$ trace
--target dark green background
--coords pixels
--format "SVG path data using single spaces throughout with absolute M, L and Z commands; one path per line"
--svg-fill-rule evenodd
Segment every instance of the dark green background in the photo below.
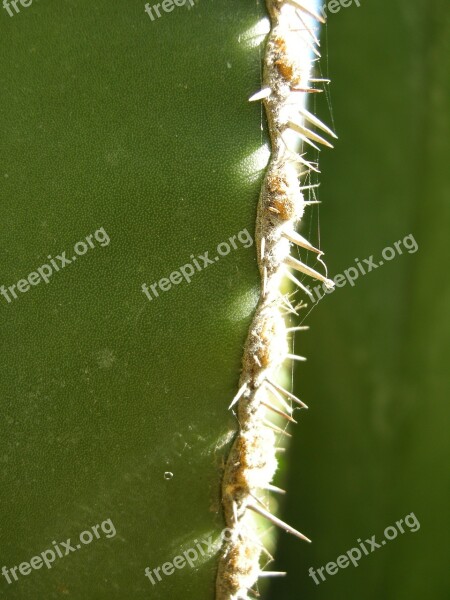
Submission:
M 449 99 L 450 13 L 447 1 L 362 1 L 360 8 L 350 7 L 330 17 L 322 38 L 328 58 L 322 61 L 323 71 L 332 77 L 331 96 L 334 121 L 340 138 L 334 151 L 321 154 L 320 234 L 331 276 L 374 254 L 378 260 L 384 248 L 412 233 L 420 246 L 416 254 L 404 254 L 327 297 L 305 319 L 312 329 L 296 338 L 296 349 L 310 360 L 297 370 L 296 389 L 311 410 L 303 414 L 289 455 L 289 471 L 282 483 L 289 491 L 281 516 L 314 539 L 309 546 L 281 533 L 276 566 L 289 572 L 288 579 L 275 581 L 268 597 L 274 600 L 421 599 L 445 600 L 450 597 L 449 555 L 450 451 L 449 428 L 450 288 L 448 275 L 450 218 L 449 135 Z M 308 567 L 321 568 L 375 533 L 381 540 L 385 528 L 414 511 L 422 527 L 415 533 L 405 533 L 360 561 L 359 568 L 347 567 L 317 586 L 308 575 Z M 325 102 L 318 106 L 326 122 L 331 121 Z

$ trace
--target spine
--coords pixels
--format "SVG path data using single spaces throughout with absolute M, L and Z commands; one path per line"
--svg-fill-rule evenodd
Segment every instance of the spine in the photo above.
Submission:
M 231 532 L 221 551 L 216 586 L 216 600 L 239 600 L 248 598 L 260 577 L 283 575 L 262 570 L 261 564 L 264 553 L 270 557 L 259 538 L 254 517 L 258 515 L 301 539 L 309 541 L 307 537 L 270 513 L 259 496 L 266 491 L 283 492 L 271 484 L 277 468 L 277 438 L 288 433 L 270 421 L 270 415 L 276 415 L 287 423 L 294 422 L 293 405 L 307 409 L 305 404 L 277 382 L 277 374 L 285 360 L 303 358 L 289 354 L 288 339 L 289 330 L 284 320 L 283 309 L 289 301 L 279 289 L 286 276 L 309 295 L 310 291 L 291 273 L 291 269 L 318 280 L 331 289 L 333 281 L 289 254 L 292 244 L 317 254 L 319 261 L 323 253 L 295 231 L 309 203 L 302 193 L 313 186 L 301 184 L 301 178 L 318 171 L 318 165 L 305 157 L 308 147 L 332 146 L 325 136 L 336 137 L 334 132 L 306 109 L 307 99 L 311 94 L 322 92 L 316 86 L 320 81 L 313 78 L 314 62 L 320 56 L 316 25 L 324 19 L 298 0 L 266 0 L 271 23 L 264 60 L 263 89 L 249 99 L 264 101 L 271 144 L 271 156 L 259 198 L 256 227 L 257 256 L 261 279 L 260 297 L 245 345 L 238 391 L 230 406 L 237 411 L 239 429 L 226 463 L 222 485 L 222 502 L 227 526 Z M 301 154 L 292 149 L 294 137 L 300 145 Z

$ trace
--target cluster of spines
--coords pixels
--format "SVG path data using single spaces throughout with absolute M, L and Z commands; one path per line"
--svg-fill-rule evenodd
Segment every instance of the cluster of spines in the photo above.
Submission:
M 271 156 L 262 188 L 258 208 L 256 231 L 258 262 L 261 274 L 261 294 L 244 349 L 243 365 L 238 392 L 230 405 L 237 413 L 239 430 L 226 463 L 222 486 L 222 500 L 226 523 L 232 534 L 224 545 L 219 562 L 216 590 L 216 600 L 248 600 L 259 578 L 284 574 L 264 570 L 261 565 L 262 554 L 270 556 L 257 535 L 252 512 L 298 537 L 309 542 L 307 537 L 273 515 L 259 497 L 261 491 L 285 493 L 271 483 L 277 468 L 277 435 L 291 435 L 270 421 L 269 414 L 274 414 L 288 422 L 294 422 L 293 407 L 308 408 L 303 402 L 276 381 L 277 372 L 286 359 L 301 360 L 305 358 L 289 353 L 288 333 L 305 327 L 287 327 L 281 309 L 284 304 L 290 305 L 279 289 L 286 276 L 308 294 L 308 289 L 291 273 L 291 269 L 321 281 L 327 286 L 334 287 L 332 281 L 290 254 L 292 244 L 317 254 L 319 261 L 323 253 L 297 232 L 296 228 L 310 202 L 305 200 L 303 192 L 317 185 L 300 185 L 300 177 L 319 171 L 316 163 L 309 161 L 305 155 L 290 150 L 287 135 L 295 134 L 303 147 L 333 146 L 321 133 L 336 137 L 333 131 L 306 109 L 307 95 L 323 91 L 313 86 L 325 80 L 311 78 L 315 56 L 319 57 L 319 41 L 314 30 L 313 20 L 323 21 L 322 17 L 303 4 L 303 0 L 266 0 L 271 22 L 264 63 L 264 88 L 252 96 L 251 101 L 262 100 L 265 106 L 271 143 Z

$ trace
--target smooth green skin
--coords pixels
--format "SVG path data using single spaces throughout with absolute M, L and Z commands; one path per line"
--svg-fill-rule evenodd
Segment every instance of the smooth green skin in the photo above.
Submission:
M 373 254 L 379 260 L 382 249 L 412 232 L 419 245 L 418 253 L 400 255 L 385 265 L 325 298 L 306 320 L 312 330 L 297 336 L 296 349 L 310 360 L 298 370 L 296 389 L 311 410 L 303 415 L 292 442 L 287 479 L 279 482 L 289 490 L 282 516 L 313 539 L 311 546 L 280 533 L 276 567 L 289 571 L 287 579 L 274 581 L 269 600 L 387 600 L 446 599 L 450 588 L 448 562 L 450 529 L 448 459 L 450 451 L 449 424 L 450 286 L 448 277 L 450 214 L 448 198 L 450 146 L 449 101 L 450 9 L 447 1 L 378 0 L 343 10 L 329 19 L 327 44 L 334 118 L 340 139 L 333 152 L 322 152 L 320 200 L 321 239 L 331 276 Z M 308 575 L 309 567 L 320 568 L 357 545 L 357 539 L 382 538 L 384 529 L 413 511 L 422 525 L 417 533 L 405 533 L 361 560 L 358 568 L 347 567 L 317 586 Z M 329 121 L 325 108 L 321 114 Z
M 109 0 L 41 0 L 12 18 L 0 9 L 1 162 L 0 213 L 0 283 L 10 286 L 65 249 L 69 253 L 75 243 L 103 226 L 111 240 L 108 246 L 94 250 L 9 304 L 0 296 L 2 436 L 0 442 L 1 488 L 0 566 L 14 567 L 51 547 L 52 541 L 72 540 L 93 525 L 112 518 L 117 536 L 101 539 L 9 585 L 0 576 L 0 596 L 15 600 L 50 600 L 66 596 L 78 600 L 128 600 L 182 598 L 213 600 L 217 559 L 212 557 L 195 569 L 183 568 L 153 588 L 143 571 L 163 564 L 193 545 L 193 540 L 218 534 L 223 527 L 219 491 L 222 462 L 227 453 L 226 437 L 237 425 L 227 406 L 236 391 L 244 342 L 259 288 L 255 247 L 239 248 L 195 276 L 190 285 L 182 283 L 149 303 L 140 289 L 142 282 L 153 283 L 208 250 L 213 258 L 216 246 L 246 228 L 253 234 L 261 177 L 245 159 L 262 145 L 261 107 L 246 100 L 260 86 L 260 50 L 237 40 L 264 15 L 264 4 L 240 0 L 202 0 L 193 8 L 180 7 L 153 23 L 144 11 L 144 2 Z

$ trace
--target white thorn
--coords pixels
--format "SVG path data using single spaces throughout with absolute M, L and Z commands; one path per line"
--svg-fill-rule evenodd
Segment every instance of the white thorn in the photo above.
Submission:
M 266 484 L 266 485 L 264 488 L 265 490 L 284 495 L 286 494 L 286 491 L 283 489 L 278 487 L 271 484 Z
M 324 252 L 316 248 L 305 238 L 295 231 L 293 230 L 291 231 L 283 231 L 283 235 L 290 241 L 295 244 L 305 249 L 309 250 L 323 256 Z
M 286 431 L 276 426 L 272 423 L 266 420 L 263 420 L 263 424 L 273 430 L 280 434 L 284 435 L 291 438 L 293 436 Z
M 315 34 L 313 29 L 309 27 L 308 26 L 306 22 L 304 20 L 299 9 L 296 9 L 296 13 L 298 18 L 306 29 L 310 34 L 316 44 L 320 47 L 320 41 L 316 35 Z
M 285 307 L 287 311 L 298 316 L 299 316 L 295 309 L 286 296 L 280 293 L 280 295 L 281 303 L 284 304 Z
M 321 89 L 312 88 L 308 87 L 307 88 L 301 87 L 292 87 L 290 88 L 292 92 L 312 93 L 323 93 L 323 90 Z
M 261 499 L 256 496 L 256 495 L 251 492 L 249 492 L 250 496 L 255 500 L 263 507 L 267 510 L 268 508 Z
M 285 413 L 274 406 L 271 403 L 263 401 L 260 403 L 267 409 L 271 410 L 280 416 L 284 417 L 287 420 L 292 423 L 297 424 L 297 422 L 293 417 L 286 413 Z
M 308 409 L 308 406 L 304 403 L 292 393 L 286 390 L 281 386 L 275 382 L 266 378 L 267 383 L 272 386 L 281 393 L 298 404 L 304 408 Z
M 309 38 L 303 37 L 303 39 L 308 46 L 318 58 L 322 58 L 320 53 L 317 49 L 314 44 Z M 317 38 L 316 37 L 307 26 L 301 18 L 299 14 L 297 12 L 297 15 L 304 25 L 305 29 L 292 29 L 291 27 L 290 31 L 308 31 L 313 38 L 314 42 L 318 43 L 317 42 Z
M 287 355 L 286 353 L 286 358 L 289 359 L 301 362 L 304 362 L 308 359 L 305 357 L 288 353 Z
M 301 289 L 309 296 L 311 300 L 315 300 L 314 294 L 288 270 L 286 270 L 285 273 L 288 278 Z
M 256 93 L 252 95 L 249 99 L 249 102 L 252 102 L 262 100 L 270 96 L 272 92 L 271 88 L 267 87 L 262 89 Z
M 333 138 L 338 139 L 338 136 L 330 128 L 314 115 L 305 108 L 300 107 L 299 111 L 302 115 L 314 125 L 326 133 L 332 136 Z
M 318 163 L 313 163 L 309 162 L 305 159 L 303 157 L 305 153 L 299 154 L 294 151 L 290 149 L 283 136 L 281 133 L 280 139 L 284 146 L 283 155 L 288 155 L 288 160 L 299 163 L 305 166 L 310 170 L 320 173 L 318 167 Z M 307 171 L 298 175 L 298 177 L 305 174 L 309 172 Z M 284 132 L 288 126 L 286 124 Z
M 320 151 L 320 149 L 306 134 L 302 132 L 302 127 L 296 124 L 292 121 L 289 121 L 289 123 L 287 127 L 293 131 L 301 140 L 309 145 L 315 149 L 315 150 Z
M 229 410 L 239 401 L 243 394 L 247 391 L 248 387 L 248 383 L 246 381 L 241 387 L 233 399 L 229 407 L 228 406 Z
M 247 507 L 257 513 L 266 518 L 271 522 L 287 532 L 292 534 L 301 539 L 310 543 L 312 541 L 303 534 L 273 515 L 268 511 L 261 507 L 252 503 L 248 503 Z
M 309 142 L 315 149 L 319 148 L 312 142 L 314 141 L 332 149 L 335 147 L 326 140 L 326 139 L 300 124 L 290 119 L 288 126 L 299 135 L 302 139 L 307 138 L 303 141 L 309 140 L 308 144 Z
M 300 0 L 288 0 L 289 3 L 315 19 L 321 23 L 325 25 L 326 21 L 323 16 L 320 15 L 320 14 L 304 5 L 304 3 Z
M 314 278 L 324 283 L 328 289 L 332 289 L 336 286 L 333 281 L 327 278 L 317 271 L 306 265 L 300 261 L 289 255 L 286 257 L 285 262 L 286 265 Z
M 308 190 L 313 189 L 320 187 L 320 184 L 314 184 L 310 185 L 300 186 L 300 191 Z M 300 175 L 302 175 L 301 173 Z
M 297 153 L 288 150 L 288 153 L 293 161 L 301 163 L 309 169 L 317 173 L 321 173 L 317 166 L 314 166 L 318 163 L 314 163 L 310 162 L 303 158 L 303 156 Z
M 269 385 L 267 380 L 263 380 L 266 385 L 267 389 L 280 403 L 285 409 L 288 413 L 292 413 L 293 411 L 292 407 L 288 404 L 277 390 Z

